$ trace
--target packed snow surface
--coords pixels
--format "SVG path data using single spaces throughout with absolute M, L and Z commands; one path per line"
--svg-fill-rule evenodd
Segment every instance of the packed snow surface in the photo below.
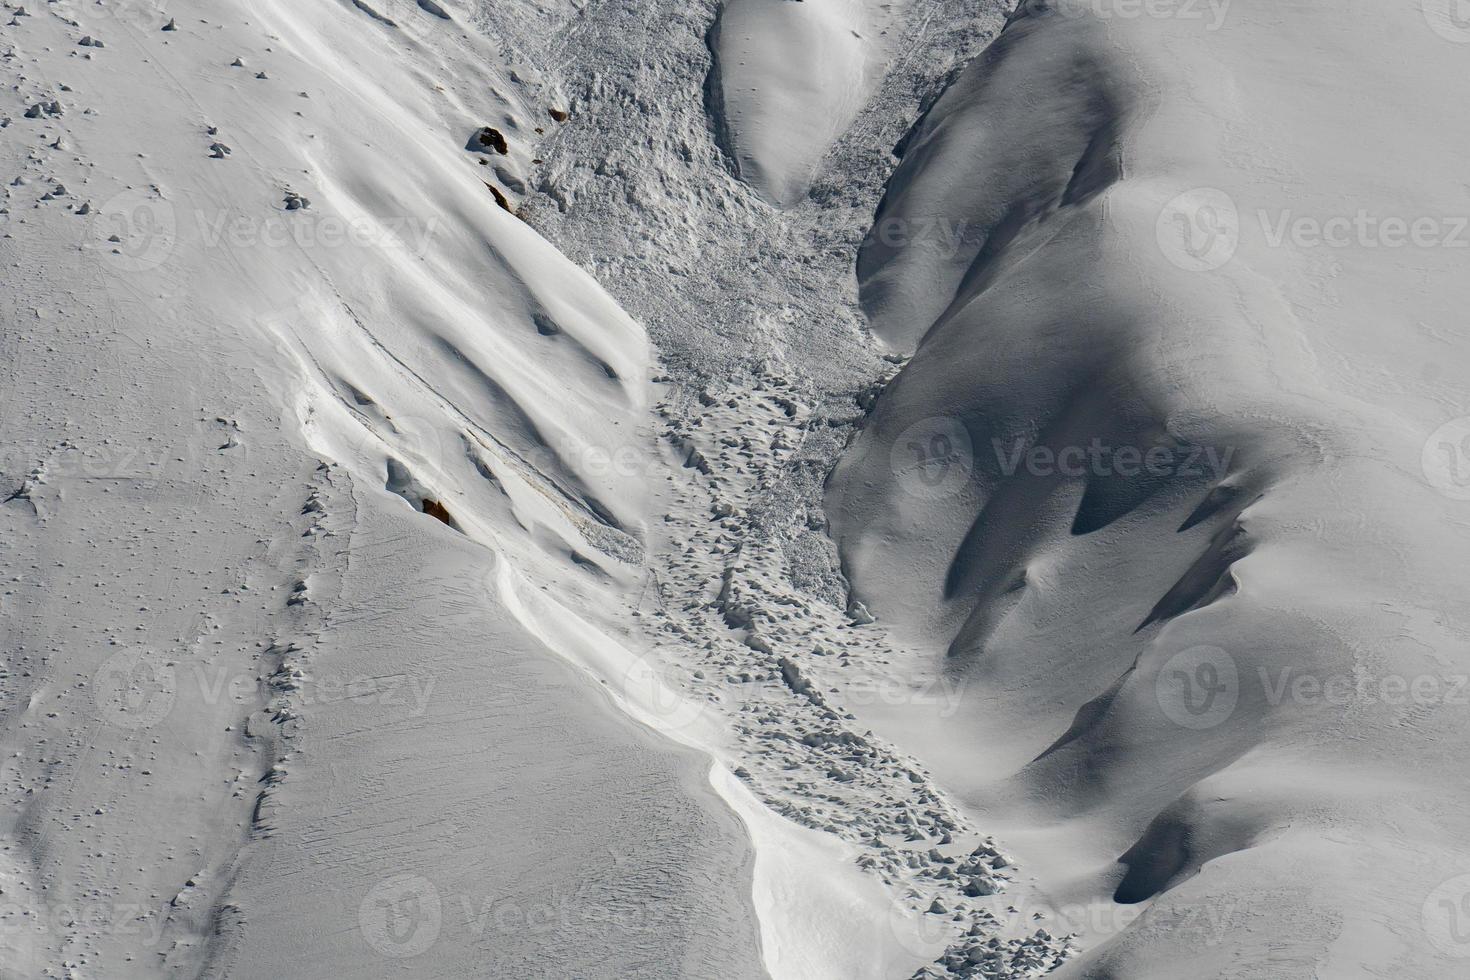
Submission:
M 33 0 L 0 4 L 0 857 L 0 977 L 387 976 L 901 978 L 1460 977 L 1466 956 L 1470 643 L 1463 557 L 1470 548 L 1467 132 L 1452 119 L 1470 28 L 1438 0 L 1342 7 L 1261 0 L 1025 0 L 1013 11 L 993 2 L 440 0 Z

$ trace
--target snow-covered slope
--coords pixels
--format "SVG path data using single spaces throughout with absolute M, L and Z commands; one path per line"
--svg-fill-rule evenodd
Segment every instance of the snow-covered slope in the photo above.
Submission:
M 637 582 L 644 508 L 638 483 L 649 357 L 641 329 L 586 276 L 500 205 L 485 185 L 529 158 L 534 127 L 555 124 L 548 106 L 522 100 L 493 50 L 465 27 L 466 11 L 431 4 L 217 3 L 176 10 L 138 3 L 34 5 L 4 28 L 4 226 L 6 623 L 4 961 L 7 975 L 380 974 L 407 964 L 430 974 L 667 975 L 689 959 L 735 976 L 761 973 L 747 834 L 709 781 L 710 760 L 623 719 L 600 684 L 556 658 L 536 617 L 592 617 L 623 581 Z M 508 154 L 466 152 L 464 143 L 484 125 L 511 135 Z M 524 621 L 522 591 L 550 597 Z
M 1470 406 L 1461 380 L 1466 138 L 1443 120 L 1469 36 L 1447 5 L 1394 2 L 1351 13 L 1300 3 L 1025 2 L 1010 18 L 993 2 L 442 0 L 39 0 L 0 8 L 0 641 L 0 976 L 1007 977 L 1456 976 L 1463 957 L 1466 656 L 1463 562 Z
M 1064 974 L 1088 977 L 1453 975 L 1463 950 L 1449 910 L 1463 893 L 1465 691 L 1470 652 L 1459 561 L 1469 543 L 1460 482 L 1467 396 L 1451 366 L 1468 360 L 1462 309 L 1468 197 L 1457 166 L 1467 147 L 1425 92 L 1455 85 L 1464 54 L 1409 3 L 1342 12 L 1308 4 L 1235 4 L 1219 16 L 1101 16 L 1087 4 L 1025 3 L 997 42 L 945 94 L 914 133 L 858 264 L 876 333 L 915 356 L 889 388 L 831 486 L 831 513 L 858 596 L 964 686 L 964 705 L 951 719 L 888 711 L 891 729 L 937 745 L 941 779 L 1009 828 L 1008 840 L 1045 864 L 1054 899 L 1094 911 L 1077 917 L 1089 951 Z M 879 241 L 876 229 L 936 221 L 967 230 L 955 247 Z

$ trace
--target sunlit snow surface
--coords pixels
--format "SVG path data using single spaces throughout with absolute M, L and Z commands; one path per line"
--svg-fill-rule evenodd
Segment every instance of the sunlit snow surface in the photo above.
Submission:
M 0 501 L 0 795 L 0 976 L 911 977 L 1458 977 L 1466 941 L 1466 574 L 1470 409 L 1466 388 L 1467 145 L 1454 113 L 1470 26 L 1438 0 L 1356 8 L 1251 1 L 871 4 L 854 0 L 502 4 L 416 0 L 213 0 L 169 8 L 151 0 L 0 6 Z

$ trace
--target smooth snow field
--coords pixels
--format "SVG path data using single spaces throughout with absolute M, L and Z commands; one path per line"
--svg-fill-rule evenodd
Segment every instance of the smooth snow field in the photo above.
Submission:
M 1470 973 L 1470 471 L 1470 134 L 1457 107 L 1470 66 L 1470 13 L 1451 0 L 927 0 L 2 0 L 0 26 L 0 978 L 279 977 L 1261 980 L 1460 978 Z

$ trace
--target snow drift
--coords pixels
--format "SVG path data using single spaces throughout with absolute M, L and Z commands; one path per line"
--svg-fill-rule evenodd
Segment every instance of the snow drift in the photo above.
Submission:
M 888 16 L 882 5 L 860 0 L 727 0 L 710 39 L 715 61 L 709 84 L 716 125 L 740 175 L 773 205 L 789 206 L 805 195 L 825 153 L 857 116 L 879 78 L 886 56 L 882 27 Z
M 864 303 L 881 338 L 912 355 L 833 478 L 827 501 L 857 597 L 966 683 L 966 707 L 953 722 L 890 711 L 890 729 L 942 747 L 942 777 L 1047 862 L 1053 897 L 1092 908 L 1083 957 L 1058 975 L 1108 977 L 1329 975 L 1386 963 L 1416 975 L 1450 975 L 1457 955 L 1431 905 L 1437 888 L 1463 870 L 1465 780 L 1451 761 L 1465 746 L 1466 609 L 1450 571 L 1466 544 L 1462 505 L 1420 459 L 1468 404 L 1442 364 L 1464 357 L 1462 259 L 1450 239 L 1469 203 L 1454 170 L 1464 137 L 1445 132 L 1424 93 L 1453 85 L 1459 51 L 1407 4 L 1376 8 L 1351 25 L 1326 8 L 1237 3 L 1219 21 L 1171 6 L 1151 15 L 1064 1 L 1022 3 L 999 40 L 949 88 L 911 135 L 859 261 Z M 941 226 L 942 240 L 902 232 Z

